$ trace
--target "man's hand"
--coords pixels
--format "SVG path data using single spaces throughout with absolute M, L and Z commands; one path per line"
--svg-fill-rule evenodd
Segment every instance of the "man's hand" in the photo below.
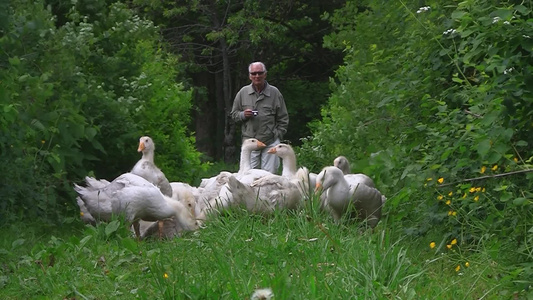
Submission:
M 253 115 L 252 109 L 247 109 L 245 110 L 244 111 L 244 117 L 248 119 L 254 116 Z

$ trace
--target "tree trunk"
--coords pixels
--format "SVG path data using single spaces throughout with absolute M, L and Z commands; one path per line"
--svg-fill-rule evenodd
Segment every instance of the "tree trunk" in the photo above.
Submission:
M 231 87 L 231 76 L 230 63 L 228 53 L 228 49 L 227 44 L 225 40 L 220 40 L 223 64 L 223 91 L 225 108 L 224 113 L 224 139 L 223 143 L 224 151 L 224 161 L 227 163 L 232 163 L 236 162 L 236 158 L 235 133 L 235 123 L 230 116 L 231 111 L 233 103 L 233 93 Z
M 217 146 L 214 142 L 217 135 L 217 109 L 215 109 L 211 99 L 216 98 L 212 93 L 217 90 L 214 81 L 216 81 L 213 75 L 208 72 L 203 72 L 194 75 L 193 78 L 194 85 L 198 87 L 205 87 L 205 91 L 201 92 L 195 92 L 194 97 L 195 108 L 193 112 L 195 137 L 196 139 L 196 148 L 210 159 L 214 159 L 216 160 L 220 158 L 219 153 L 217 153 Z

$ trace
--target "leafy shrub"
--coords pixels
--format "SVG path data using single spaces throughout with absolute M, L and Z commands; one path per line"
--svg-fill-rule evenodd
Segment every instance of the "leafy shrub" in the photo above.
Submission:
M 77 210 L 71 184 L 92 171 L 100 178 L 112 179 L 119 174 L 130 170 L 139 157 L 136 151 L 139 136 L 147 134 L 152 135 L 157 145 L 156 161 L 171 180 L 189 180 L 194 178 L 203 167 L 200 163 L 199 154 L 193 148 L 194 140 L 186 130 L 189 114 L 191 93 L 176 83 L 178 60 L 163 50 L 156 27 L 150 22 L 141 19 L 120 3 L 109 4 L 101 0 L 98 5 L 106 8 L 95 11 L 73 5 L 66 16 L 59 16 L 66 21 L 60 27 L 56 27 L 56 17 L 39 1 L 18 1 L 11 3 L 8 24 L 0 40 L 3 51 L 0 55 L 2 90 L 0 97 L 0 152 L 0 171 L 9 174 L 0 186 L 3 196 L 0 205 L 3 221 L 9 221 L 9 217 L 42 217 L 60 221 L 59 215 L 74 215 Z
M 451 1 L 429 1 L 425 9 L 401 2 L 367 1 L 364 12 L 353 0 L 329 18 L 338 30 L 325 39 L 326 45 L 345 51 L 345 65 L 338 69 L 328 106 L 322 110 L 322 120 L 313 124 L 313 136 L 306 141 L 299 152 L 302 163 L 330 165 L 335 155 L 346 155 L 353 163 L 355 172 L 364 172 L 375 178 L 378 186 L 389 198 L 385 207 L 390 219 L 400 223 L 407 233 L 417 235 L 436 232 L 445 237 L 460 237 L 460 243 L 477 243 L 490 235 L 495 235 L 507 245 L 521 245 L 521 254 L 514 257 L 517 262 L 531 260 L 531 252 L 526 250 L 531 223 L 531 174 L 522 173 L 510 176 L 502 174 L 530 168 L 532 156 L 531 143 L 532 79 L 532 46 L 531 8 L 509 1 Z M 464 179 L 488 176 L 487 178 L 468 180 Z

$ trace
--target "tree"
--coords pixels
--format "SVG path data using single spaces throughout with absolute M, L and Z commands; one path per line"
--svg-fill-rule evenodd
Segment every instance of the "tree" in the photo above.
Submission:
M 162 26 L 165 38 L 173 46 L 173 50 L 191 63 L 187 69 L 197 90 L 195 99 L 196 111 L 195 115 L 197 144 L 198 148 L 212 158 L 223 158 L 228 162 L 234 161 L 239 139 L 235 140 L 236 132 L 235 125 L 228 116 L 235 93 L 243 85 L 248 83 L 247 67 L 250 62 L 260 60 L 265 62 L 269 70 L 269 79 L 286 94 L 291 96 L 291 100 L 288 104 L 290 113 L 294 111 L 294 118 L 290 126 L 288 137 L 295 140 L 306 132 L 306 122 L 319 115 L 319 107 L 326 99 L 328 92 L 327 81 L 340 57 L 339 52 L 322 49 L 322 37 L 329 32 L 330 27 L 327 22 L 321 19 L 321 15 L 341 5 L 344 1 L 335 1 L 326 5 L 320 1 L 315 1 L 308 4 L 298 1 L 171 1 L 154 3 L 142 0 L 134 1 L 138 8 Z M 306 93 L 311 86 L 312 93 Z M 295 93 L 289 93 L 294 87 Z
M 0 79 L 2 83 L 0 97 L 0 171 L 11 174 L 0 185 L 0 191 L 4 196 L 0 202 L 2 221 L 10 221 L 10 216 L 25 216 L 53 220 L 65 220 L 58 215 L 76 215 L 77 208 L 71 183 L 93 171 L 98 178 L 112 179 L 119 174 L 129 171 L 139 156 L 136 150 L 139 136 L 148 134 L 154 137 L 161 155 L 156 157 L 157 162 L 171 180 L 192 180 L 200 171 L 199 153 L 194 150 L 194 138 L 190 137 L 186 129 L 189 119 L 191 92 L 175 81 L 178 69 L 176 57 L 165 52 L 156 28 L 151 21 L 141 19 L 121 3 L 108 4 L 104 1 L 95 1 L 91 3 L 106 9 L 88 10 L 82 13 L 74 4 L 62 18 L 66 20 L 57 26 L 57 19 L 42 1 L 15 1 L 9 5 L 10 17 L 4 33 L 0 38 Z

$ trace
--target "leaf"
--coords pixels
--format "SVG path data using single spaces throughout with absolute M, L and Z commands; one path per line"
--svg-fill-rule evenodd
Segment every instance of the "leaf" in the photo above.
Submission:
M 25 239 L 19 239 L 15 240 L 12 244 L 12 249 L 14 249 L 18 247 L 19 246 L 23 245 L 25 243 Z
M 529 9 L 522 5 L 516 5 L 514 8 L 515 10 L 525 16 L 526 16 L 532 12 Z
M 521 197 L 517 198 L 513 200 L 513 204 L 517 206 L 523 205 L 529 200 L 526 198 Z
M 122 246 L 127 249 L 134 253 L 136 253 L 138 249 L 138 245 L 135 240 L 134 240 L 131 238 L 124 238 L 121 240 Z
M 499 202 L 506 202 L 513 198 L 513 194 L 509 192 L 503 192 L 499 200 L 501 201 Z
M 85 134 L 86 138 L 90 141 L 93 141 L 93 139 L 96 135 L 97 134 L 97 130 L 95 128 L 91 127 L 87 127 L 85 130 Z
M 15 66 L 20 64 L 20 60 L 19 58 L 15 56 L 16 57 L 9 58 L 8 60 L 11 65 Z
M 511 11 L 508 9 L 499 9 L 497 10 L 490 15 L 493 17 L 495 17 L 496 16 L 504 20 L 510 20 L 512 16 L 512 11 Z
M 117 231 L 120 225 L 120 222 L 117 220 L 115 220 L 111 222 L 106 226 L 105 231 L 106 236 L 108 237 L 113 233 Z
M 490 144 L 490 140 L 483 140 L 476 146 L 476 150 L 479 154 L 479 155 L 483 157 L 487 155 L 489 151 L 491 146 Z
M 525 141 L 523 140 L 519 140 L 521 141 L 516 142 L 516 146 L 518 146 L 523 147 L 528 145 L 529 144 Z
M 453 20 L 454 19 L 459 19 L 466 15 L 468 13 L 464 11 L 454 11 L 451 16 Z
M 494 189 L 494 191 L 503 191 L 507 189 L 508 187 L 507 185 L 504 185 L 500 186 Z
M 453 82 L 462 83 L 464 82 L 464 80 L 457 78 L 459 77 L 454 76 L 452 79 Z
M 35 128 L 39 130 L 43 131 L 45 130 L 45 126 L 42 124 L 40 120 L 34 119 L 31 121 L 31 125 Z
M 93 236 L 89 235 L 85 237 L 80 241 L 79 246 L 80 249 L 84 247 L 85 245 L 92 237 Z

